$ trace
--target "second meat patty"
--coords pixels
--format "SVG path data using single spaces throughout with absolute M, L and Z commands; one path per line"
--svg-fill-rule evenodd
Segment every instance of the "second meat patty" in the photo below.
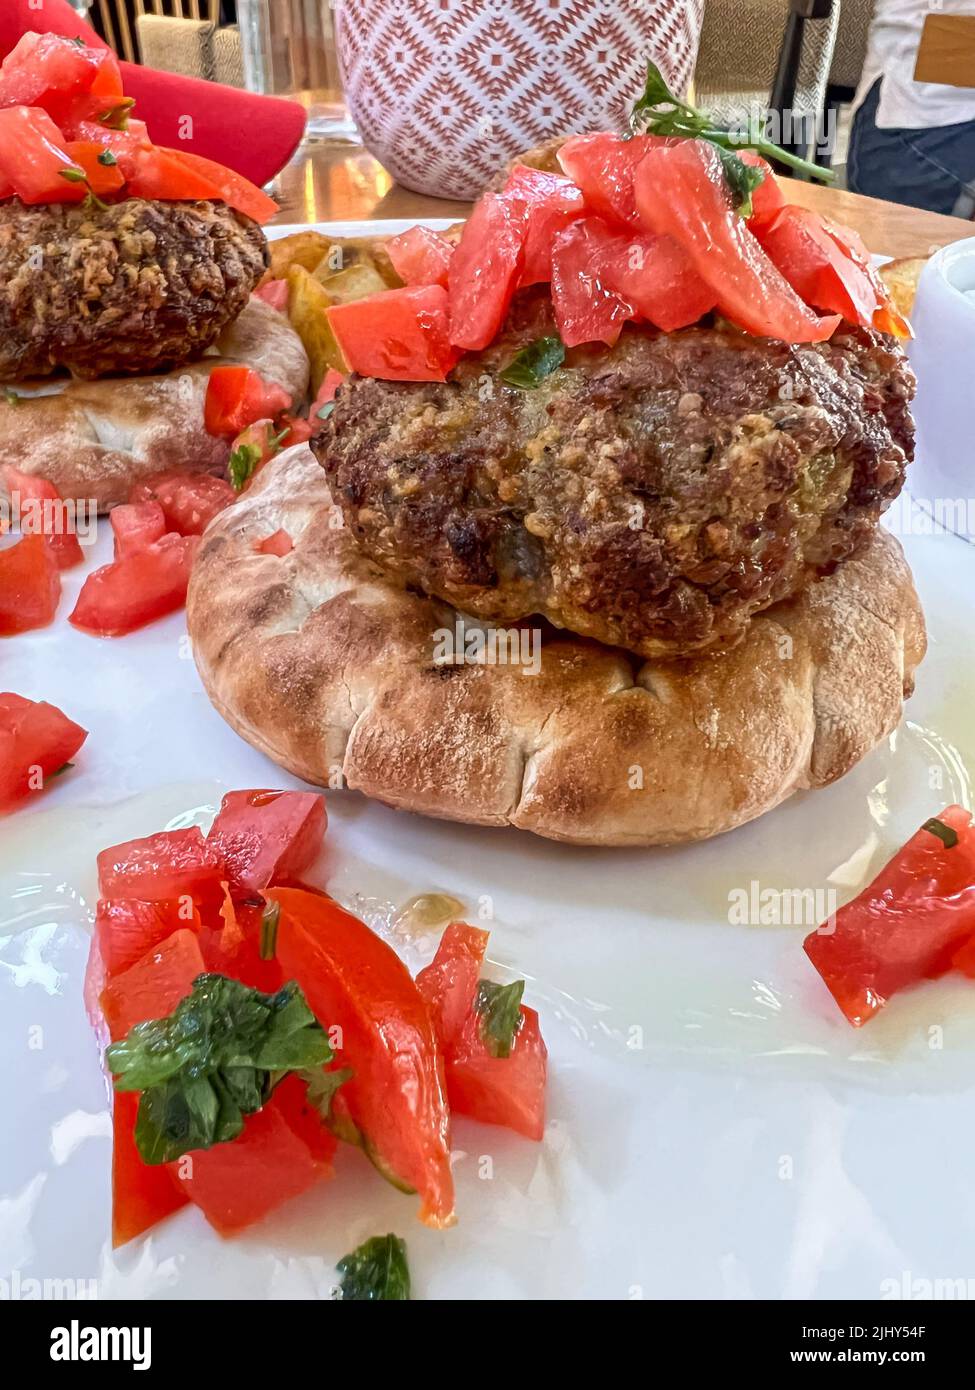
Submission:
M 564 366 L 530 390 L 507 385 L 498 374 L 517 349 L 549 330 L 544 302 L 523 296 L 502 339 L 478 358 L 465 358 L 447 383 L 400 383 L 354 378 L 343 388 L 313 447 L 360 548 L 400 583 L 420 588 L 483 620 L 505 623 L 539 614 L 560 628 L 647 656 L 679 657 L 740 639 L 753 613 L 793 594 L 851 554 L 901 488 L 914 442 L 909 405 L 915 384 L 905 356 L 891 338 L 846 325 L 827 343 L 802 348 L 752 337 L 727 326 L 699 327 L 668 334 L 628 327 L 613 350 L 587 347 L 569 352 Z

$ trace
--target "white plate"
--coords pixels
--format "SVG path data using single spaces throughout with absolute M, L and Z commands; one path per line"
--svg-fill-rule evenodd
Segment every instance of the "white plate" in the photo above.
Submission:
M 728 895 L 739 890 L 809 888 L 851 896 L 920 822 L 953 799 L 971 804 L 975 551 L 953 536 L 920 534 L 904 538 L 929 619 L 932 645 L 902 727 L 839 785 L 794 799 L 759 822 L 705 845 L 667 851 L 580 851 L 510 832 L 452 826 L 393 812 L 353 794 L 330 794 L 328 848 L 321 870 L 338 896 L 388 931 L 389 905 L 440 888 L 493 915 L 492 959 L 528 980 L 527 999 L 539 1007 L 550 1052 L 550 1121 L 542 1146 L 460 1119 L 455 1126 L 459 1226 L 436 1235 L 414 1221 L 414 1201 L 391 1190 L 351 1150 L 342 1151 L 339 1176 L 242 1239 L 222 1243 L 192 1207 L 114 1256 L 108 1244 L 110 1141 L 104 1084 L 80 999 L 97 849 L 217 802 L 228 787 L 299 785 L 236 737 L 210 707 L 187 652 L 182 614 L 114 643 L 83 636 L 65 622 L 83 575 L 70 573 L 56 625 L 2 644 L 0 687 L 55 702 L 92 731 L 76 766 L 33 808 L 1 823 L 0 864 L 0 1011 L 5 1049 L 0 1099 L 0 1279 L 98 1279 L 101 1296 L 323 1296 L 333 1284 L 333 1261 L 368 1235 L 392 1229 L 407 1237 L 418 1296 L 431 1298 L 870 1297 L 911 1289 L 913 1280 L 975 1277 L 972 1075 L 975 1064 L 975 989 L 961 980 L 920 987 L 859 1033 L 844 1022 L 801 951 L 805 927 L 731 925 Z M 412 966 L 429 956 L 435 943 L 392 935 Z M 91 563 L 109 558 L 109 527 L 103 524 Z M 375 222 L 327 230 L 376 232 Z

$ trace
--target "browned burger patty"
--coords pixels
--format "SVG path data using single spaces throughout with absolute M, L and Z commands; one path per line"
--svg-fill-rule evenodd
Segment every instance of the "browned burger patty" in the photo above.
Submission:
M 158 202 L 132 198 L 103 208 L 74 204 L 27 207 L 14 197 L 0 205 L 0 380 L 17 381 L 65 367 L 79 377 L 141 373 L 170 368 L 198 357 L 240 313 L 266 265 L 266 241 L 258 225 L 219 202 Z
M 496 374 L 517 348 L 550 328 L 543 298 L 522 296 L 503 341 L 461 364 L 447 384 L 404 384 L 352 377 L 312 445 L 361 549 L 403 584 L 418 587 L 481 619 L 504 622 L 539 614 L 565 629 L 649 656 L 678 656 L 739 639 L 753 613 L 796 592 L 851 554 L 901 487 L 914 439 L 909 407 L 915 382 L 905 357 L 891 338 L 846 325 L 826 344 L 797 347 L 749 336 L 728 326 L 696 327 L 669 334 L 627 326 L 614 350 L 586 347 L 569 351 L 564 367 L 527 391 L 507 385 Z

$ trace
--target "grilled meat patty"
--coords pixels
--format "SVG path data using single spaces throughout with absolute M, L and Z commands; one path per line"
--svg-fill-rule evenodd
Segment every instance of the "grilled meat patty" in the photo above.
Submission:
M 447 383 L 397 383 L 352 377 L 312 445 L 360 548 L 403 585 L 418 587 L 485 621 L 508 622 L 539 613 L 558 627 L 648 656 L 678 657 L 741 638 L 753 613 L 791 595 L 850 556 L 900 489 L 914 440 L 909 406 L 915 379 L 893 339 L 844 324 L 829 342 L 801 347 L 755 338 L 723 324 L 668 333 L 628 326 L 613 349 L 587 346 L 568 352 L 564 366 L 531 390 L 508 386 L 497 374 L 517 349 L 552 329 L 546 296 L 520 295 L 504 337 L 477 358 L 465 358 Z
M 266 241 L 257 224 L 221 203 L 148 201 L 134 198 L 100 208 L 90 204 L 26 206 L 15 197 L 0 204 L 0 381 L 16 381 L 66 368 L 79 377 L 151 372 L 177 366 L 200 356 L 240 313 L 266 265 Z

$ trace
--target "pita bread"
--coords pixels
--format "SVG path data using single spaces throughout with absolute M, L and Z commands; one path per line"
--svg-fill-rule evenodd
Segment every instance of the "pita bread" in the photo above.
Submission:
M 307 445 L 288 450 L 266 467 L 240 501 L 214 519 L 205 536 L 189 589 L 188 621 L 198 668 L 212 702 L 234 729 L 290 772 L 314 784 L 346 785 L 396 807 L 480 825 L 511 825 L 579 845 L 655 845 L 702 839 L 752 820 L 800 789 L 820 787 L 843 775 L 897 725 L 925 646 L 924 619 L 898 541 L 879 529 L 862 552 L 797 598 L 757 615 L 740 645 L 721 655 L 669 663 L 631 658 L 627 653 L 550 631 L 542 641 L 538 674 L 513 664 L 437 664 L 438 633 L 453 630 L 459 615 L 447 605 L 394 587 L 357 548 Z M 255 546 L 282 528 L 295 546 L 284 558 L 258 552 Z

